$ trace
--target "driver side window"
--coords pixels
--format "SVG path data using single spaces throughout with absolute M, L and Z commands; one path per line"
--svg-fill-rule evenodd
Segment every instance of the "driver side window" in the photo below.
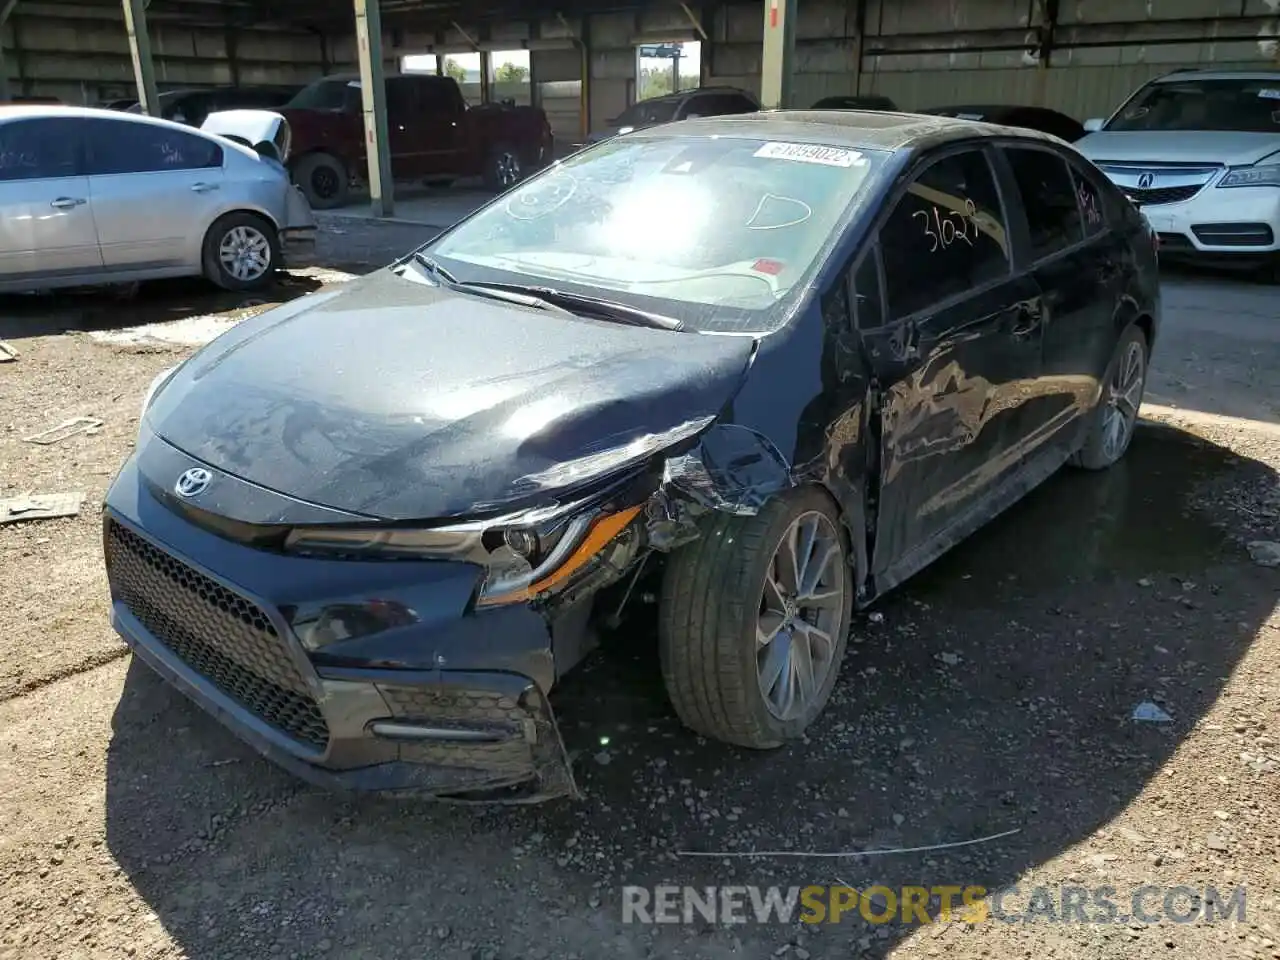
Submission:
M 880 231 L 885 296 L 891 321 L 914 315 L 948 299 L 1008 275 L 1010 269 L 1009 242 L 1006 221 L 992 169 L 984 152 L 977 149 L 948 155 L 930 165 L 911 183 Z

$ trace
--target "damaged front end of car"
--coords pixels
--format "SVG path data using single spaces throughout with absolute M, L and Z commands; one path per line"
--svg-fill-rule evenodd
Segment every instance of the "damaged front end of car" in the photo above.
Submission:
M 193 458 L 142 426 L 136 455 L 126 464 L 108 496 L 103 538 L 116 627 L 141 659 L 271 760 L 307 780 L 333 789 L 410 794 L 455 802 L 518 803 L 580 795 L 548 695 L 558 681 L 595 647 L 598 622 L 624 605 L 648 560 L 698 538 L 702 518 L 716 510 L 749 515 L 792 480 L 784 457 L 758 433 L 705 415 L 664 431 L 643 435 L 520 478 L 510 492 L 524 507 L 479 504 L 465 521 L 377 522 L 283 497 Z

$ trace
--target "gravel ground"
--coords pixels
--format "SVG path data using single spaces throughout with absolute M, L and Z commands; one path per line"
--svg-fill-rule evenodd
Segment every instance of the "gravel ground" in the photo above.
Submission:
M 766 756 L 723 747 L 683 732 L 662 696 L 649 614 L 641 610 L 556 698 L 586 799 L 532 808 L 473 808 L 328 796 L 272 768 L 128 657 L 108 626 L 97 505 L 133 440 L 139 399 L 151 377 L 190 349 L 142 336 L 101 340 L 102 331 L 189 316 L 240 316 L 260 308 L 190 284 L 156 285 L 125 301 L 105 295 L 0 299 L 0 334 L 20 351 L 18 362 L 0 365 L 0 495 L 77 490 L 87 495 L 80 517 L 0 526 L 0 808 L 0 958 L 151 957 L 438 957 L 443 959 L 742 957 L 1280 957 L 1276 907 L 1280 892 L 1279 572 L 1250 561 L 1247 542 L 1280 539 L 1280 429 L 1274 428 L 1280 305 L 1263 289 L 1191 277 L 1168 284 L 1168 327 L 1151 385 L 1159 417 L 1142 428 L 1126 463 L 1105 475 L 1062 474 L 859 620 L 832 706 L 810 739 Z M 870 924 L 850 913 L 841 924 L 622 924 L 622 884 L 849 884 L 1114 887 L 1122 913 L 1140 885 L 1246 887 L 1246 917 L 1235 922 Z M 287 279 L 265 301 L 286 299 L 373 267 L 431 234 L 427 229 L 326 220 L 321 269 Z M 863 858 L 684 856 L 688 851 L 855 851 L 946 844 L 1003 834 L 996 840 L 948 849 Z M 22 438 L 81 414 L 102 419 L 102 429 L 43 447 Z M 1161 706 L 1171 723 L 1134 723 L 1129 715 L 1143 701 Z

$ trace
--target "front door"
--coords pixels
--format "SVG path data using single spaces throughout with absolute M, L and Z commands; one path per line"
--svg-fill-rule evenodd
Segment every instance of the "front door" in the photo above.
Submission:
M 84 121 L 86 130 L 86 160 L 103 261 L 108 270 L 126 270 L 199 264 L 204 229 L 213 221 L 223 204 L 223 150 L 217 142 L 195 133 L 143 121 L 101 118 Z
M 35 118 L 0 124 L 0 283 L 33 281 L 43 277 L 89 274 L 102 269 L 88 179 L 84 176 L 79 121 L 61 118 Z
M 1042 370 L 1037 288 L 1033 280 L 1014 272 L 1009 222 L 987 152 L 968 147 L 940 156 L 914 175 L 879 231 L 881 298 L 878 324 L 861 331 L 879 390 L 876 520 L 871 570 L 878 590 L 887 589 L 920 568 L 982 522 L 1001 486 L 1020 465 L 1030 425 L 1025 404 Z M 859 309 L 859 317 L 878 313 Z

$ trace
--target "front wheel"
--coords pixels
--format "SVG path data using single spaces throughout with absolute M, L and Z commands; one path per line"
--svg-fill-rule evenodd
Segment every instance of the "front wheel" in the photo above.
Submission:
M 1132 441 L 1145 388 L 1148 366 L 1148 344 L 1143 330 L 1131 324 L 1121 335 L 1108 368 L 1102 394 L 1092 414 L 1086 440 L 1071 462 L 1077 466 L 1092 470 L 1106 469 L 1121 459 Z
M 754 517 L 714 515 L 702 539 L 676 551 L 668 560 L 662 593 L 659 633 L 663 677 L 672 704 L 685 725 L 703 735 L 741 746 L 766 750 L 800 737 L 825 707 L 837 679 L 846 646 L 852 600 L 852 575 L 847 538 L 835 506 L 822 490 L 802 487 L 774 498 Z
M 203 261 L 205 276 L 223 289 L 234 291 L 250 291 L 262 289 L 272 282 L 275 271 L 281 260 L 277 233 L 272 225 L 257 215 L 245 212 L 236 212 L 221 217 L 211 226 L 206 234 L 203 247 Z

